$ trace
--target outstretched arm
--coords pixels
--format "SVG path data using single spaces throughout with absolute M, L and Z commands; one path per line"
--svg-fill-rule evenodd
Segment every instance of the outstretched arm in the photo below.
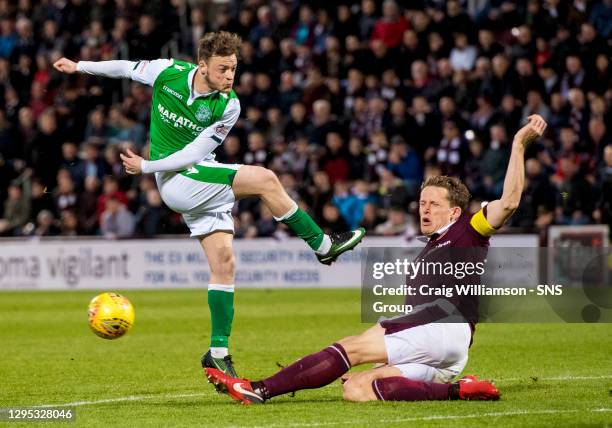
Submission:
M 524 167 L 524 153 L 527 146 L 534 141 L 543 135 L 547 125 L 543 118 L 538 115 L 531 115 L 528 119 L 528 123 L 517 132 L 513 139 L 511 155 L 504 182 L 503 191 L 501 198 L 489 203 L 486 208 L 486 218 L 491 227 L 496 229 L 502 226 L 518 207 L 521 197 L 524 185 L 525 174 Z
M 156 79 L 163 70 L 172 65 L 172 60 L 165 59 L 161 59 L 150 61 L 137 61 L 116 60 L 95 62 L 91 61 L 83 61 L 75 62 L 65 58 L 61 58 L 53 64 L 54 68 L 61 72 L 69 74 L 80 73 L 100 76 L 114 78 L 127 78 L 152 86 Z

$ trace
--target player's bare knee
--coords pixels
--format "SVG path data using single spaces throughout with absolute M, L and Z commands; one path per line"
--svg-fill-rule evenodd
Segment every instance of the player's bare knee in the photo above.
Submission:
M 233 279 L 235 272 L 235 258 L 233 252 L 230 251 L 229 254 L 224 254 L 222 260 L 222 275 Z
M 255 184 L 257 188 L 257 194 L 262 196 L 269 192 L 274 190 L 280 183 L 277 176 L 272 170 L 262 167 L 256 166 L 256 171 L 255 176 L 257 181 L 252 183 Z
M 277 176 L 272 170 L 264 168 L 261 169 L 263 169 L 262 176 L 263 184 L 265 189 L 268 190 L 272 190 L 277 187 L 280 186 L 280 182 Z
M 215 260 L 210 263 L 211 274 L 217 278 L 219 278 L 225 281 L 233 281 L 235 272 L 235 258 L 233 252 L 230 247 L 227 249 L 223 248 L 218 251 L 216 255 Z
M 338 342 L 343 347 L 352 366 L 356 366 L 362 363 L 362 355 L 361 348 L 359 345 L 359 340 L 360 336 L 349 336 L 344 338 Z

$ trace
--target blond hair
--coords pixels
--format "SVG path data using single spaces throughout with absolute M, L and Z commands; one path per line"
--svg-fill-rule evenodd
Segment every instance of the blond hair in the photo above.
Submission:
M 454 177 L 442 176 L 431 176 L 421 185 L 421 190 L 429 186 L 433 186 L 443 188 L 448 191 L 448 197 L 451 207 L 460 207 L 464 211 L 466 210 L 471 196 L 470 192 L 464 184 L 458 179 Z

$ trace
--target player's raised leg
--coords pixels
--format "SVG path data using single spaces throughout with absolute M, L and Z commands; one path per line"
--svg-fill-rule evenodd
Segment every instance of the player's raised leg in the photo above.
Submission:
M 335 261 L 339 255 L 354 248 L 362 239 L 365 233 L 364 228 L 359 228 L 353 231 L 345 232 L 338 232 L 326 235 L 313 219 L 293 201 L 285 191 L 277 177 L 271 170 L 261 167 L 245 165 L 238 170 L 232 184 L 232 189 L 237 199 L 252 196 L 259 197 L 270 210 L 277 221 L 282 222 L 287 225 L 315 251 L 318 259 L 321 263 L 329 265 Z
M 210 282 L 208 286 L 208 304 L 211 316 L 211 337 L 210 348 L 202 358 L 202 366 L 218 369 L 231 376 L 236 376 L 231 357 L 228 352 L 229 338 L 231 332 L 234 313 L 234 293 L 235 263 L 232 245 L 233 234 L 225 231 L 216 231 L 199 238 L 201 244 L 207 256 L 210 268 Z

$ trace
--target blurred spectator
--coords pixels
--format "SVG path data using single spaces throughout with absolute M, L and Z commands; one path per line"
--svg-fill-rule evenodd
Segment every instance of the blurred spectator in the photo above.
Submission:
M 79 194 L 77 208 L 77 213 L 79 224 L 79 229 L 88 234 L 95 234 L 97 230 L 98 218 L 98 200 L 99 196 L 100 182 L 96 176 L 87 176 L 84 183 L 84 190 Z M 104 208 L 99 208 L 103 211 Z
M 528 90 L 527 97 L 525 106 L 523 109 L 522 116 L 519 123 L 527 123 L 527 120 L 530 115 L 537 114 L 543 117 L 547 122 L 550 117 L 550 110 L 543 100 L 540 92 L 536 90 Z M 516 130 L 516 127 L 512 128 Z
M 435 151 L 435 159 L 440 166 L 444 175 L 454 175 L 460 173 L 460 166 L 465 162 L 467 147 L 460 133 L 460 130 L 455 122 L 449 120 L 443 123 L 443 137 L 439 144 L 437 149 L 431 150 L 429 158 L 432 159 Z
M 30 214 L 30 198 L 28 194 L 24 192 L 21 184 L 13 181 L 8 188 L 8 197 L 4 204 L 4 213 L 3 218 L 0 218 L 0 235 L 16 235 L 20 234 L 20 228 L 25 225 L 29 218 Z
M 30 234 L 36 236 L 42 237 L 47 236 L 55 236 L 59 235 L 60 231 L 56 223 L 56 220 L 52 212 L 47 210 L 42 210 L 37 216 L 36 221 L 36 225 Z
M 14 20 L 8 17 L 4 17 L 4 18 L 0 20 L 0 58 L 10 58 L 17 41 L 17 35 L 15 29 Z
M 600 192 L 600 196 L 597 204 L 597 208 L 594 214 L 595 220 L 604 224 L 607 224 L 612 227 L 612 144 L 608 144 L 603 151 L 603 163 L 598 172 L 598 184 Z
M 138 21 L 138 28 L 131 38 L 130 49 L 130 54 L 132 58 L 140 60 L 154 59 L 159 58 L 161 47 L 165 41 L 163 36 L 157 31 L 155 20 L 151 15 L 141 15 Z
M 491 59 L 495 56 L 503 51 L 503 47 L 497 42 L 493 32 L 487 28 L 483 28 L 478 31 L 478 53 L 480 56 L 484 56 Z
M 164 206 L 158 190 L 154 188 L 152 188 L 146 191 L 146 201 L 144 205 L 142 205 L 136 215 L 136 229 L 139 234 L 146 237 L 152 237 L 163 233 L 169 222 L 169 214 L 168 209 Z
M 342 181 L 335 184 L 335 188 L 333 202 L 338 208 L 342 217 L 346 222 L 350 229 L 355 229 L 359 224 L 363 217 L 364 206 L 373 200 L 369 193 L 368 187 L 366 182 L 359 179 L 351 190 L 347 183 Z
M 106 202 L 106 207 L 101 216 L 100 223 L 100 230 L 102 235 L 108 238 L 124 238 L 129 237 L 133 234 L 135 227 L 135 222 L 133 214 L 131 214 L 123 203 L 114 197 L 109 197 Z
M 78 235 L 82 232 L 79 229 L 79 224 L 78 219 L 76 213 L 72 210 L 65 210 L 61 212 L 60 219 L 60 235 L 64 237 L 73 237 Z
M 316 219 L 321 219 L 323 215 L 323 208 L 325 204 L 331 200 L 334 194 L 333 188 L 329 179 L 329 177 L 325 171 L 315 171 L 312 180 L 312 185 L 308 186 L 302 194 L 303 198 L 311 209 L 314 214 Z
M 326 144 L 327 152 L 321 161 L 321 165 L 329 177 L 332 184 L 348 179 L 349 173 L 349 164 L 347 160 L 345 145 L 341 135 L 335 132 L 329 132 L 326 137 Z
M 297 45 L 303 45 L 312 46 L 314 43 L 314 29 L 315 23 L 312 9 L 307 5 L 302 5 L 299 9 L 299 13 L 298 22 L 294 26 L 292 30 L 292 36 Z
M 545 212 L 553 212 L 555 205 L 555 190 L 550 181 L 541 164 L 537 159 L 531 158 L 526 161 L 525 166 L 526 183 L 520 206 L 511 219 L 511 224 L 517 226 L 528 227 L 534 224 L 538 217 L 538 213 Z
M 117 179 L 113 176 L 106 176 L 104 177 L 102 193 L 97 199 L 97 206 L 96 211 L 98 219 L 100 219 L 101 215 L 107 209 L 106 205 L 108 200 L 113 199 L 117 201 L 122 204 L 127 205 L 128 201 L 127 197 L 125 193 L 119 189 L 119 183 Z
M 56 212 L 60 212 L 66 209 L 72 209 L 76 207 L 77 201 L 77 196 L 75 190 L 75 185 L 69 171 L 65 169 L 59 169 L 57 176 L 57 187 L 54 196 L 56 207 Z
M 334 231 L 343 230 L 347 230 L 349 227 L 346 222 L 340 214 L 338 207 L 332 203 L 327 203 L 323 206 L 322 213 L 322 218 L 320 222 L 321 226 L 326 233 L 330 233 Z
M 416 235 L 416 231 L 406 212 L 402 208 L 396 207 L 392 207 L 389 211 L 388 220 L 380 224 L 374 229 L 375 234 L 386 236 L 399 236 L 406 235 L 408 231 L 412 237 Z
M 248 149 L 244 156 L 244 163 L 251 165 L 266 166 L 268 154 L 266 141 L 263 134 L 256 131 L 249 134 L 248 141 Z
M 492 200 L 497 199 L 501 196 L 503 189 L 503 184 L 510 155 L 510 146 L 504 125 L 498 124 L 491 126 L 490 133 L 490 142 L 489 146 L 484 152 L 481 164 L 481 169 L 483 176 L 483 181 L 485 188 L 487 200 Z
M 368 203 L 364 206 L 363 217 L 360 223 L 360 227 L 364 227 L 367 233 L 374 233 L 375 229 L 382 221 L 378 213 L 378 208 L 376 204 L 372 203 Z
M 95 144 L 91 143 L 85 143 L 83 150 L 83 161 L 85 173 L 85 177 L 95 177 L 101 179 L 106 175 L 107 171 L 107 166 L 105 162 L 100 157 L 98 148 Z
M 559 168 L 561 179 L 556 182 L 559 194 L 558 203 L 559 207 L 556 221 L 560 224 L 587 224 L 594 208 L 594 195 L 592 191 L 592 187 L 580 171 L 579 163 L 573 157 L 565 157 L 560 159 Z
M 237 225 L 235 228 L 235 235 L 237 238 L 250 239 L 257 237 L 257 229 L 254 223 L 253 216 L 251 212 L 247 211 L 243 211 L 239 216 L 240 217 L 235 217 L 235 222 Z
M 363 41 L 369 39 L 373 29 L 377 21 L 376 16 L 376 4 L 374 0 L 362 0 L 358 25 L 359 25 L 359 32 L 358 37 Z
M 255 225 L 257 232 L 257 236 L 264 237 L 272 237 L 277 229 L 278 222 L 274 218 L 272 214 L 266 205 L 260 203 L 260 215 Z
M 355 180 L 361 178 L 369 178 L 367 173 L 368 169 L 368 164 L 362 140 L 355 137 L 349 141 L 349 148 L 347 157 L 348 165 L 348 178 L 351 180 Z
M 58 127 L 57 121 L 53 110 L 46 110 L 40 117 L 38 121 L 38 130 L 29 145 L 25 147 L 26 161 L 29 165 L 49 188 L 54 188 L 56 180 L 56 175 L 62 161 L 61 153 L 62 137 Z
M 86 166 L 82 159 L 78 158 L 78 148 L 76 144 L 72 142 L 64 142 L 62 145 L 62 162 L 60 166 L 63 169 L 68 170 L 78 189 L 81 190 L 86 174 Z
M 54 213 L 56 209 L 56 204 L 50 191 L 44 185 L 39 178 L 35 177 L 30 181 L 25 183 L 25 186 L 29 184 L 31 188 L 30 192 L 31 198 L 30 204 L 31 208 L 29 222 L 35 222 L 38 215 L 41 211 L 46 210 Z
M 423 171 L 421 162 L 416 152 L 406 143 L 402 137 L 397 136 L 392 139 L 389 155 L 387 167 L 390 172 L 403 180 L 411 196 L 416 196 L 423 177 Z
M 469 45 L 467 35 L 463 33 L 457 33 L 454 37 L 455 43 L 454 47 L 451 51 L 450 56 L 450 63 L 453 69 L 470 71 L 473 67 L 477 56 L 477 51 L 476 47 Z
M 384 0 L 382 7 L 383 16 L 375 22 L 370 39 L 382 41 L 387 48 L 395 48 L 401 43 L 404 32 L 408 29 L 408 23 L 405 18 L 401 15 L 397 3 L 393 0 Z
M 88 142 L 99 144 L 104 144 L 106 140 L 109 135 L 109 129 L 106 123 L 106 119 L 103 107 L 98 107 L 92 111 L 89 115 L 89 119 L 85 131 L 84 140 Z

